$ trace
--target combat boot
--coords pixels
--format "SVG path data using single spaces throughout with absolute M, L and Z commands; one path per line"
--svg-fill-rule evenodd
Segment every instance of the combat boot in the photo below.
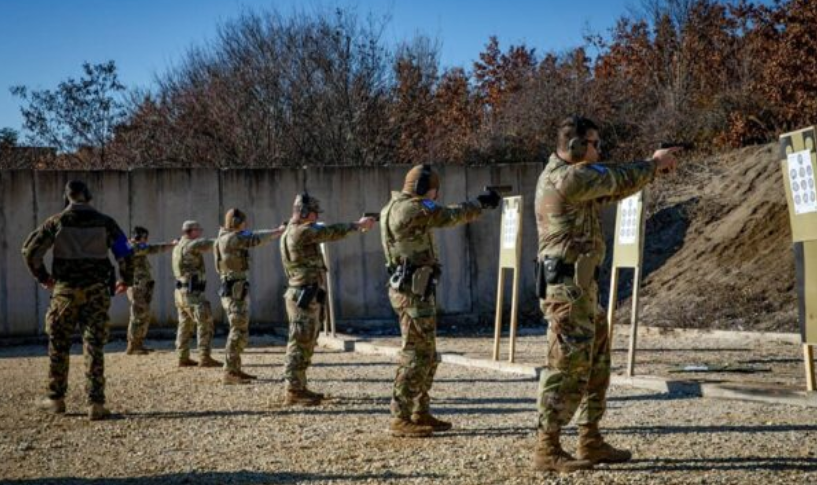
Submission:
M 190 367 L 198 365 L 198 363 L 194 360 L 188 357 L 186 358 L 180 358 L 179 361 L 178 366 L 181 367 Z
M 430 426 L 415 424 L 410 420 L 399 418 L 393 418 L 390 424 L 390 431 L 392 436 L 397 437 L 414 437 L 418 438 L 427 437 L 432 436 L 434 429 Z
M 203 355 L 198 365 L 200 367 L 219 367 L 223 366 L 223 363 L 214 359 L 209 355 Z
M 617 449 L 605 442 L 599 431 L 597 424 L 579 426 L 579 439 L 577 452 L 577 456 L 581 459 L 587 460 L 593 463 L 622 463 L 631 460 L 632 454 L 629 450 Z
M 320 404 L 323 399 L 305 390 L 287 390 L 284 402 L 284 405 L 289 406 L 301 405 L 302 406 L 316 406 Z
M 103 404 L 97 403 L 91 403 L 88 408 L 88 418 L 92 421 L 103 420 L 110 417 L 111 413 Z
M 411 417 L 412 423 L 422 426 L 428 426 L 432 428 L 434 432 L 448 431 L 452 428 L 452 424 L 453 423 L 437 419 L 429 413 L 414 413 Z
M 559 439 L 560 431 L 550 432 L 544 432 L 540 431 L 538 437 L 534 455 L 534 468 L 539 471 L 554 471 L 560 473 L 570 473 L 581 470 L 588 470 L 593 469 L 593 463 L 587 460 L 576 459 L 562 449 Z
M 257 378 L 257 376 L 243 372 L 242 370 L 237 370 L 239 371 L 236 371 L 238 375 L 240 375 L 242 378 L 252 380 L 256 380 Z
M 239 372 L 231 371 L 226 371 L 223 376 L 223 384 L 228 385 L 232 385 L 249 384 L 251 381 L 251 379 L 243 377 Z
M 143 348 L 141 345 L 130 342 L 128 342 L 126 353 L 128 355 L 146 355 L 149 353 L 148 349 Z
M 66 412 L 66 408 L 64 399 L 52 399 L 48 397 L 44 397 L 35 401 L 35 406 L 40 410 L 52 414 L 63 414 Z
M 307 395 L 313 398 L 321 400 L 325 399 L 325 395 L 322 393 L 314 392 L 308 389 L 304 389 L 303 392 Z

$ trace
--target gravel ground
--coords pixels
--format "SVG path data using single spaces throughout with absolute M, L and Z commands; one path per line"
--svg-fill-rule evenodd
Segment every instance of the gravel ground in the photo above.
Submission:
M 328 483 L 484 484 L 495 483 L 679 483 L 804 484 L 817 482 L 817 431 L 813 410 L 779 405 L 679 398 L 621 387 L 611 388 L 610 413 L 604 422 L 610 442 L 633 449 L 635 461 L 568 476 L 533 473 L 529 466 L 534 439 L 536 381 L 529 378 L 444 364 L 439 369 L 433 404 L 439 414 L 455 423 L 454 430 L 423 440 L 393 439 L 387 434 L 389 397 L 394 365 L 391 358 L 318 351 L 311 374 L 312 388 L 332 394 L 333 400 L 317 408 L 281 408 L 283 348 L 256 337 L 246 356 L 246 369 L 262 377 L 254 386 L 226 387 L 219 383 L 220 369 L 177 369 L 170 342 L 151 342 L 162 350 L 150 356 L 126 356 L 121 342 L 108 345 L 108 398 L 115 420 L 91 423 L 84 418 L 81 355 L 73 355 L 67 417 L 39 415 L 30 404 L 43 391 L 47 363 L 43 346 L 0 348 L 0 480 L 4 483 L 77 483 L 81 484 L 182 483 Z M 566 430 L 565 446 L 575 448 L 575 428 Z M 708 350 L 698 355 L 721 354 Z
M 805 390 L 805 378 L 801 346 L 780 342 L 765 342 L 711 337 L 691 334 L 678 333 L 671 335 L 638 335 L 635 371 L 637 375 L 656 375 L 679 380 L 695 380 L 701 382 L 722 382 L 764 386 L 772 385 L 800 390 Z M 491 359 L 493 351 L 493 334 L 467 337 L 453 336 L 441 336 L 438 342 L 438 351 L 461 354 L 470 358 Z M 517 337 L 515 363 L 533 365 L 545 365 L 546 338 L 543 332 L 532 332 L 526 329 L 525 334 Z M 613 374 L 626 374 L 627 354 L 629 346 L 629 326 L 616 327 L 613 351 Z M 712 365 L 725 365 L 754 372 L 671 372 L 684 366 L 704 364 Z M 393 336 L 374 338 L 367 338 L 366 341 L 382 345 L 400 346 L 400 338 Z M 508 360 L 509 338 L 504 334 L 501 346 L 501 360 Z

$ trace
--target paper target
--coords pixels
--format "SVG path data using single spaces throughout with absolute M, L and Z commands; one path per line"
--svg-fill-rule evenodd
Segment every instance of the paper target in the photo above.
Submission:
M 817 212 L 817 189 L 815 189 L 815 179 L 811 161 L 811 155 L 810 151 L 807 150 L 788 154 L 787 158 L 789 179 L 794 205 L 795 214 L 799 215 L 813 212 Z
M 518 228 L 519 230 L 519 216 L 517 206 L 505 203 L 503 209 L 502 246 L 503 249 L 513 249 L 516 247 Z
M 640 194 L 636 194 L 621 201 L 619 208 L 619 221 L 618 244 L 623 245 L 629 245 L 636 244 L 638 240 L 638 234 L 641 217 L 639 205 Z

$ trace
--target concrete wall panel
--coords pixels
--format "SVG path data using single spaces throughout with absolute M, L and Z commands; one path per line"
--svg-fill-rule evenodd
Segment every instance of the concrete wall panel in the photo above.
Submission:
M 0 171 L 0 255 L 0 335 L 35 335 L 41 327 L 37 311 L 38 286 L 28 272 L 21 256 L 21 248 L 28 235 L 34 230 L 36 222 L 33 171 Z

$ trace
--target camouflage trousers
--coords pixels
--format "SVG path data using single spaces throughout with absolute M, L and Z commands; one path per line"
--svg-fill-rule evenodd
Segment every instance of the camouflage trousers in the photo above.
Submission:
M 105 404 L 104 347 L 108 340 L 110 295 L 107 283 L 101 283 L 84 288 L 67 288 L 58 284 L 53 292 L 45 320 L 46 332 L 49 337 L 49 373 L 48 396 L 53 400 L 65 398 L 68 386 L 69 357 L 73 332 L 78 326 L 82 334 L 86 381 L 87 402 Z
M 227 340 L 225 349 L 226 357 L 224 366 L 224 370 L 233 372 L 241 370 L 241 354 L 248 344 L 250 315 L 250 301 L 247 292 L 243 290 L 240 293 L 232 296 L 225 296 L 221 298 L 222 307 L 227 315 L 229 326 L 229 333 Z
M 176 342 L 176 347 L 179 358 L 184 359 L 190 356 L 189 342 L 197 328 L 198 351 L 201 357 L 210 356 L 214 331 L 214 323 L 210 304 L 203 293 L 196 292 L 192 293 L 184 289 L 176 289 L 175 294 L 175 303 L 177 308 L 179 321 Z
M 128 329 L 128 342 L 139 345 L 141 345 L 146 337 L 151 320 L 151 304 L 153 295 L 154 285 L 154 281 L 140 281 L 128 289 L 127 294 L 130 304 L 130 317 Z
M 412 413 L 429 413 L 429 394 L 438 363 L 436 351 L 436 304 L 434 296 L 425 301 L 412 294 L 389 288 L 389 296 L 392 307 L 398 315 L 402 339 L 402 346 L 392 394 L 391 413 L 394 417 L 409 419 Z
M 314 299 L 306 309 L 298 308 L 297 301 L 299 291 L 294 288 L 289 288 L 284 295 L 285 304 L 289 323 L 289 332 L 285 363 L 285 377 L 287 390 L 307 390 L 307 379 L 306 372 L 311 363 L 325 311 L 325 305 Z
M 547 367 L 541 372 L 538 395 L 538 427 L 545 431 L 556 431 L 568 424 L 578 409 L 579 413 L 577 421 L 578 425 L 597 424 L 602 418 L 606 409 L 606 395 L 610 380 L 610 345 L 606 320 L 598 305 L 598 288 L 594 281 L 584 291 L 571 281 L 565 284 L 548 285 L 547 298 L 541 302 L 542 310 L 550 323 L 548 330 Z

